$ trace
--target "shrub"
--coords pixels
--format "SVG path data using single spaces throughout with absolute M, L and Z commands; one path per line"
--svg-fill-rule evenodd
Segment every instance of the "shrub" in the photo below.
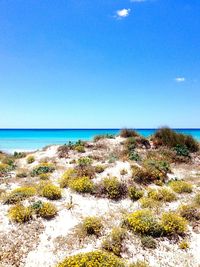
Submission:
M 18 159 L 26 157 L 26 153 L 24 152 L 14 152 L 14 156 L 17 160 Z
M 41 173 L 40 175 L 39 173 L 39 178 L 42 180 L 48 180 L 50 175 L 49 173 Z
M 127 129 L 125 128 L 121 130 L 120 135 L 121 137 L 125 138 L 134 137 L 138 136 L 138 133 L 132 129 Z
M 149 267 L 148 263 L 144 261 L 137 261 L 137 262 L 130 264 L 129 267 Z
M 74 179 L 74 177 L 75 179 L 77 175 L 77 171 L 75 169 L 69 168 L 71 169 L 66 170 L 62 176 L 59 182 L 61 188 L 63 188 L 68 187 L 70 180 Z
M 32 176 L 36 176 L 41 174 L 44 173 L 51 173 L 55 170 L 55 166 L 53 164 L 49 163 L 42 163 L 40 164 L 35 167 L 34 168 L 31 173 Z
M 190 153 L 188 149 L 185 145 L 176 145 L 174 148 L 175 151 L 178 156 L 189 157 L 190 155 Z
M 87 217 L 83 220 L 81 229 L 87 234 L 85 235 L 92 235 L 99 236 L 102 230 L 103 226 L 103 225 L 100 218 L 98 217 L 94 217 L 95 216 L 91 217 Z
M 5 195 L 4 204 L 14 204 L 23 200 L 27 198 L 35 195 L 37 191 L 36 190 L 34 187 L 19 187 L 21 188 L 17 188 L 13 190 L 6 196 Z
M 139 189 L 134 186 L 131 186 L 130 188 L 129 186 L 128 193 L 131 200 L 136 201 L 141 198 L 143 197 L 144 193 L 143 191 Z
M 193 205 L 181 205 L 179 208 L 179 212 L 182 217 L 190 221 L 193 221 L 200 220 L 200 213 L 197 208 Z
M 0 163 L 0 174 L 4 174 L 12 170 L 12 167 L 10 165 L 2 163 Z
M 101 173 L 105 170 L 105 166 L 101 165 L 96 165 L 95 168 L 95 172 L 97 173 Z
M 183 250 L 185 250 L 189 248 L 189 244 L 186 240 L 182 240 L 179 244 L 179 248 Z
M 125 264 L 116 256 L 110 253 L 99 251 L 92 251 L 94 252 L 82 253 L 78 254 L 73 256 L 67 257 L 64 261 L 59 264 L 58 263 L 58 267 L 69 267 L 67 266 L 74 267 L 99 267 L 125 267 Z
M 92 163 L 92 159 L 88 157 L 82 157 L 80 158 L 79 158 L 77 163 L 79 163 L 77 164 L 82 167 L 85 166 L 93 164 Z
M 85 151 L 85 149 L 83 145 L 77 145 L 75 148 L 76 151 L 80 153 L 84 153 Z
M 122 243 L 124 239 L 126 234 L 125 229 L 121 228 L 118 227 L 113 229 L 110 235 L 105 238 L 102 244 L 102 248 L 108 251 L 113 253 L 117 256 L 121 256 L 120 255 L 123 249 Z
M 73 190 L 79 193 L 92 193 L 94 189 L 94 183 L 88 178 L 90 177 L 85 176 L 83 177 L 77 178 L 69 181 L 69 182 L 68 186 Z
M 28 174 L 27 169 L 19 169 L 17 173 L 16 172 L 16 177 L 20 178 L 24 178 L 28 176 Z
M 68 157 L 69 149 L 68 145 L 64 144 L 66 145 L 59 146 L 58 151 L 58 157 L 60 158 L 64 158 Z
M 15 163 L 15 159 L 11 156 L 4 155 L 2 158 L 0 156 L 1 163 L 4 164 L 8 165 L 9 167 L 8 166 L 9 170 L 8 171 L 14 170 L 16 166 Z
M 154 200 L 158 201 L 171 202 L 175 200 L 176 200 L 176 196 L 172 191 L 167 188 L 162 188 L 157 190 L 155 189 L 150 189 L 148 192 L 148 197 L 152 198 Z
M 104 178 L 100 185 L 101 191 L 102 189 L 101 193 L 106 195 L 109 198 L 115 200 L 117 200 L 121 198 L 125 195 L 127 194 L 127 190 L 126 185 L 118 181 L 119 180 L 115 177 L 107 177 L 109 178 Z
M 128 174 L 128 171 L 125 169 L 121 169 L 120 171 L 120 175 L 124 176 L 124 175 Z
M 126 222 L 128 226 L 133 232 L 146 235 L 155 236 L 160 236 L 162 232 L 162 229 L 160 225 L 153 214 L 152 214 L 150 210 L 138 210 L 128 215 L 126 221 Z
M 34 162 L 35 160 L 34 156 L 33 155 L 29 155 L 27 158 L 27 163 L 30 164 Z
M 57 212 L 57 209 L 55 205 L 51 203 L 45 202 L 43 203 L 42 203 L 40 207 L 37 211 L 37 214 L 43 218 L 48 219 L 50 219 L 56 216 Z
M 192 184 L 189 183 L 184 181 L 178 180 L 176 181 L 171 181 L 169 184 L 172 189 L 177 193 L 181 194 L 182 193 L 191 193 L 192 191 Z
M 42 196 L 48 198 L 46 199 L 55 200 L 60 199 L 62 197 L 60 188 L 54 185 L 49 182 L 45 182 L 47 183 L 40 183 L 39 186 L 39 194 Z
M 142 208 L 157 209 L 155 210 L 159 209 L 162 204 L 161 202 L 153 199 L 149 197 L 144 197 L 140 199 L 140 203 Z
M 162 226 L 166 234 L 169 235 L 177 234 L 180 235 L 184 234 L 187 229 L 187 222 L 184 218 L 173 212 L 167 212 L 162 214 L 161 223 Z
M 157 247 L 156 241 L 150 236 L 143 236 L 141 239 L 142 246 L 145 248 L 154 249 Z
M 194 199 L 194 203 L 198 206 L 200 206 L 200 193 L 197 193 Z
M 184 146 L 191 152 L 196 152 L 199 150 L 199 146 L 197 141 L 191 136 L 178 133 L 174 131 L 169 128 L 161 128 L 154 134 L 153 139 L 154 143 L 158 146 L 166 146 L 172 148 L 176 147 L 178 145 L 183 147 Z
M 94 142 L 96 142 L 102 139 L 114 139 L 115 137 L 115 135 L 111 134 L 105 134 L 101 135 L 96 135 L 94 138 Z
M 14 206 L 9 209 L 8 214 L 9 218 L 13 221 L 19 223 L 23 223 L 30 220 L 32 217 L 32 209 L 30 207 L 26 207 L 21 204 L 18 204 Z

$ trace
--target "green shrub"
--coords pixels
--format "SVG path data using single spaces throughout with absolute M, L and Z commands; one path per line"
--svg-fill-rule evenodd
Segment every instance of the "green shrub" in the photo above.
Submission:
M 181 216 L 189 221 L 195 221 L 200 220 L 200 213 L 198 209 L 193 205 L 181 205 L 179 208 L 179 212 Z
M 113 253 L 117 256 L 121 256 L 120 255 L 122 252 L 123 248 L 122 243 L 126 235 L 126 233 L 125 229 L 117 227 L 112 230 L 111 234 L 107 236 L 104 240 L 102 244 L 102 248 L 108 251 Z
M 49 163 L 42 163 L 40 164 L 35 167 L 34 168 L 31 173 L 32 176 L 36 176 L 41 174 L 44 173 L 51 173 L 55 170 L 55 166 L 53 164 Z
M 161 188 L 157 190 L 155 189 L 150 189 L 148 192 L 148 197 L 154 199 L 152 200 L 167 202 L 171 202 L 175 200 L 176 200 L 176 196 L 172 191 L 167 188 Z
M 78 162 L 77 162 L 80 167 L 87 166 L 87 165 L 91 165 L 92 163 L 92 159 L 88 157 L 82 157 L 78 159 Z
M 178 156 L 189 157 L 190 155 L 190 153 L 188 149 L 185 145 L 176 145 L 174 148 L 175 151 Z
M 130 186 L 128 190 L 128 193 L 131 200 L 136 201 L 141 198 L 143 197 L 144 193 L 143 191 L 139 189 L 134 186 Z
M 130 264 L 129 267 L 149 267 L 148 263 L 144 261 L 137 261 L 137 262 Z
M 200 193 L 197 193 L 194 199 L 194 203 L 198 206 L 200 206 Z
M 81 229 L 87 234 L 85 235 L 92 235 L 99 236 L 103 228 L 103 225 L 100 218 L 99 217 L 95 217 L 93 216 L 91 217 L 87 217 L 83 220 Z
M 12 170 L 12 167 L 10 165 L 2 163 L 0 163 L 0 174 L 4 174 Z
M 26 157 L 26 153 L 24 152 L 14 152 L 14 156 L 17 160 L 18 159 Z
M 140 199 L 140 203 L 142 208 L 156 209 L 154 210 L 156 210 L 160 208 L 162 204 L 161 202 L 153 199 L 149 197 L 144 197 Z
M 20 178 L 24 178 L 28 176 L 28 172 L 27 169 L 19 169 L 16 174 L 16 177 Z
M 101 165 L 96 165 L 95 168 L 95 172 L 97 173 L 101 173 L 105 170 L 105 166 Z
M 179 244 L 179 248 L 183 250 L 185 250 L 189 248 L 189 244 L 186 240 L 182 240 Z
M 121 130 L 120 135 L 120 136 L 124 138 L 135 137 L 139 135 L 137 132 L 132 129 L 127 129 L 125 128 Z
M 169 128 L 161 128 L 154 134 L 153 138 L 152 138 L 156 146 L 166 146 L 172 148 L 176 147 L 178 145 L 183 147 L 184 146 L 191 152 L 196 152 L 199 150 L 199 146 L 197 141 L 191 136 L 178 133 L 174 131 Z
M 115 177 L 107 177 L 109 178 L 104 178 L 100 185 L 101 193 L 111 199 L 116 200 L 117 200 L 123 197 L 127 194 L 127 190 L 126 185 L 122 183 Z
M 136 233 L 141 234 L 153 236 L 160 236 L 162 233 L 162 229 L 160 225 L 155 217 L 151 212 L 150 210 L 138 210 L 128 215 L 126 221 L 127 225 L 130 229 L 131 230 Z
M 42 181 L 39 185 L 38 190 L 39 190 L 39 194 L 42 196 L 48 198 L 46 199 L 55 200 L 60 199 L 62 197 L 61 193 L 61 189 L 58 187 L 54 185 L 49 182 L 46 182 L 42 183 Z
M 14 206 L 9 209 L 8 213 L 8 217 L 13 221 L 19 223 L 23 223 L 30 220 L 31 218 L 32 220 L 32 209 L 30 207 L 26 207 L 21 204 L 18 204 Z
M 74 177 L 75 179 L 77 175 L 77 171 L 75 169 L 69 168 L 71 169 L 67 169 L 62 176 L 59 182 L 61 188 L 63 188 L 68 187 L 70 180 L 74 179 Z
M 178 181 L 171 181 L 169 184 L 172 189 L 177 193 L 181 194 L 182 193 L 191 193 L 192 191 L 192 184 L 189 183 L 181 180 L 176 180 Z
M 143 236 L 141 239 L 142 246 L 145 248 L 154 249 L 157 247 L 157 244 L 155 240 L 150 236 Z
M 94 190 L 94 183 L 88 178 L 90 177 L 85 176 L 83 177 L 77 178 L 69 181 L 69 185 L 68 183 L 69 188 L 79 193 L 92 193 Z
M 14 204 L 23 200 L 30 197 L 35 195 L 37 192 L 35 188 L 36 187 L 20 187 L 18 188 L 17 188 L 13 190 L 7 195 L 5 197 L 3 202 L 5 203 L 3 204 Z
M 101 135 L 96 135 L 94 138 L 94 142 L 96 142 L 102 139 L 114 139 L 115 137 L 115 135 L 111 134 L 105 134 Z
M 29 155 L 27 158 L 27 163 L 30 164 L 34 162 L 35 160 L 34 156 L 33 155 Z
M 41 180 L 49 180 L 49 178 L 50 174 L 48 173 L 43 173 L 39 174 L 40 181 Z
M 37 211 L 37 214 L 43 218 L 48 219 L 50 219 L 56 216 L 57 212 L 57 209 L 55 205 L 51 203 L 45 202 L 43 202 L 40 207 Z
M 172 235 L 176 234 L 181 235 L 185 233 L 187 229 L 187 222 L 184 218 L 173 212 L 167 212 L 162 214 L 161 223 L 162 226 L 164 230 L 167 235 Z
M 64 261 L 59 264 L 58 263 L 58 267 L 125 267 L 125 264 L 116 256 L 110 253 L 99 251 L 92 251 L 94 252 L 82 253 L 78 254 L 73 256 L 67 257 Z
M 85 149 L 83 145 L 77 145 L 75 148 L 76 151 L 80 153 L 84 153 L 85 151 Z

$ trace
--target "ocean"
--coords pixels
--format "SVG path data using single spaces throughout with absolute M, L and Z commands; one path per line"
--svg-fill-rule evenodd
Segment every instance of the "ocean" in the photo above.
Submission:
M 101 134 L 118 134 L 121 129 L 0 129 L 0 150 L 8 152 L 21 151 L 32 151 L 43 148 L 48 145 L 57 144 L 64 144 L 70 141 L 74 142 L 80 140 L 92 140 L 94 136 Z M 189 134 L 199 141 L 200 141 L 200 129 L 176 129 L 176 131 L 186 134 Z M 157 129 L 134 129 L 144 136 L 147 137 L 153 134 Z

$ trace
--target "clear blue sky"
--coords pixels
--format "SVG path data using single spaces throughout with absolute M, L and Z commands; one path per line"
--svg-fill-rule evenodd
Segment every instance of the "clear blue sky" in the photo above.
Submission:
M 173 127 L 200 127 L 200 0 L 68 0 L 0 0 L 0 103 L 1 109 L 0 128 L 9 127 L 76 128 L 93 127 L 117 127 L 155 127 L 166 125 Z

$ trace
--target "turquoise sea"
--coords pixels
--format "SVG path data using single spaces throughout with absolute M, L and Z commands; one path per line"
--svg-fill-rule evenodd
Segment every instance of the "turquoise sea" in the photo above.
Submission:
M 42 147 L 53 144 L 62 144 L 67 143 L 71 140 L 73 142 L 79 140 L 91 140 L 95 135 L 104 134 L 118 134 L 121 129 L 0 129 L 0 150 L 8 152 L 19 151 L 31 151 L 42 148 Z M 179 132 L 192 135 L 195 138 L 200 141 L 200 129 L 175 129 Z M 150 136 L 154 133 L 156 129 L 135 129 L 142 135 L 146 137 Z

